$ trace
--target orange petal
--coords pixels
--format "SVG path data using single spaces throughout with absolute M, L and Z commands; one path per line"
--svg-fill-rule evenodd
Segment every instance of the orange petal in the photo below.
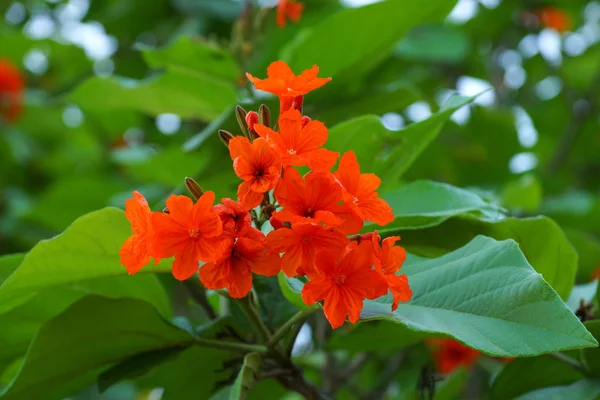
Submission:
M 192 246 L 186 246 L 183 252 L 176 254 L 172 269 L 172 273 L 175 278 L 182 281 L 187 279 L 193 275 L 198 271 L 199 266 L 198 259 L 196 255 L 195 246 L 191 245 Z

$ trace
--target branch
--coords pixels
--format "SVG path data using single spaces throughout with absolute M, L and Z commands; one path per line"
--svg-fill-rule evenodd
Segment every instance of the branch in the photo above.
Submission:
M 215 348 L 232 351 L 246 353 L 253 352 L 257 352 L 265 355 L 268 351 L 268 347 L 261 345 L 256 345 L 241 343 L 223 341 L 201 338 L 195 338 L 194 343 L 199 346 L 204 347 Z
M 271 348 L 275 346 L 296 323 L 301 326 L 303 322 L 310 314 L 318 309 L 318 306 L 314 305 L 300 311 L 283 324 L 273 335 L 267 343 L 267 347 Z

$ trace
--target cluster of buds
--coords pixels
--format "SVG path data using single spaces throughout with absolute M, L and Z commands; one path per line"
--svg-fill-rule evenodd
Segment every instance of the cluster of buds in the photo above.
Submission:
M 392 293 L 394 311 L 400 302 L 408 301 L 412 294 L 406 276 L 397 274 L 406 257 L 404 249 L 396 244 L 398 237 L 381 239 L 377 231 L 360 235 L 364 222 L 372 222 L 382 226 L 395 220 L 391 208 L 376 192 L 381 182 L 375 174 L 361 173 L 355 152 L 338 153 L 324 148 L 328 135 L 327 126 L 302 114 L 303 95 L 326 84 L 331 78 L 319 78 L 317 65 L 297 76 L 283 61 L 269 65 L 267 80 L 246 75 L 257 89 L 273 93 L 280 98 L 279 118 L 273 127 L 270 109 L 263 105 L 255 112 L 237 108 L 236 113 L 242 135 L 236 136 L 222 129 L 218 136 L 228 148 L 235 172 L 242 182 L 238 186 L 237 201 L 227 198 L 214 206 L 214 192 L 204 192 L 196 182 L 188 178 L 185 183 L 197 202 L 185 196 L 172 195 L 166 202 L 168 212 L 151 212 L 143 196 L 136 192 L 126 205 L 126 215 L 132 223 L 133 234 L 121 249 L 121 261 L 131 273 L 135 273 L 150 261 L 174 256 L 173 275 L 182 281 L 197 273 L 205 287 L 211 289 L 226 289 L 231 297 L 238 298 L 246 296 L 252 288 L 252 274 L 271 276 L 281 272 L 290 277 L 301 277 L 305 282 L 301 296 L 308 306 L 322 301 L 325 314 L 334 329 L 340 326 L 347 320 L 358 322 L 364 299 L 374 299 Z M 308 167 L 311 171 L 302 176 L 297 167 Z

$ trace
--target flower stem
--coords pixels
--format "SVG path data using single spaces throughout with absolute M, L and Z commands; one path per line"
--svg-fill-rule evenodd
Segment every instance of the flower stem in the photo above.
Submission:
M 259 336 L 262 343 L 266 343 L 269 342 L 271 334 L 258 313 L 258 311 L 251 303 L 249 296 L 244 297 L 246 298 L 239 299 L 238 303 L 255 328 L 255 329 Z
M 306 317 L 318 309 L 318 305 L 314 305 L 300 311 L 293 316 L 280 327 L 274 334 L 267 343 L 267 347 L 271 348 L 275 346 L 288 332 L 295 324 L 301 324 Z
M 254 352 L 263 353 L 263 354 L 268 352 L 268 348 L 266 346 L 232 342 L 199 338 L 195 338 L 194 343 L 199 346 L 204 347 L 216 348 L 226 350 L 240 352 L 245 353 Z

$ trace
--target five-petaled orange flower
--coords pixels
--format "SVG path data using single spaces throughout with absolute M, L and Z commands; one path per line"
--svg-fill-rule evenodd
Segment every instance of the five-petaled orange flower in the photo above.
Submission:
M 319 301 L 324 300 L 323 308 L 326 317 L 334 329 L 340 327 L 345 321 L 347 316 L 350 322 L 356 323 L 360 316 L 364 299 L 375 299 L 386 294 L 389 290 L 386 282 L 379 273 L 372 268 L 372 247 L 370 243 L 364 242 L 359 245 L 353 241 L 340 261 L 335 254 L 328 252 L 318 253 L 315 259 L 315 265 L 321 274 L 305 284 L 302 291 L 302 297 L 307 306 Z
M 246 74 L 248 78 L 254 85 L 256 89 L 272 93 L 278 96 L 280 100 L 280 114 L 291 108 L 296 98 L 304 95 L 322 86 L 331 80 L 331 78 L 317 78 L 319 67 L 315 65 L 310 69 L 303 72 L 300 75 L 296 76 L 285 62 L 281 61 L 277 61 L 270 64 L 267 70 L 268 78 L 262 80 L 254 77 L 248 73 Z
M 153 234 L 154 234 L 151 222 L 151 211 L 145 198 L 140 192 L 133 191 L 133 198 L 126 200 L 126 208 L 125 215 L 130 222 L 133 233 L 125 242 L 120 251 L 120 263 L 125 266 L 129 274 L 135 274 L 150 262 L 150 258 L 153 252 L 152 249 Z M 155 260 L 157 264 L 159 260 Z
M 360 173 L 360 166 L 353 151 L 349 151 L 344 154 L 340 161 L 338 169 L 334 174 L 344 189 L 344 202 L 358 215 L 365 221 L 372 221 L 382 226 L 392 222 L 395 218 L 391 208 L 388 203 L 381 199 L 376 191 L 381 183 L 380 178 L 371 173 Z
M 453 339 L 430 339 L 426 342 L 432 347 L 432 353 L 437 371 L 443 374 L 450 374 L 460 367 L 464 367 L 469 368 L 473 366 L 481 354 L 480 352 L 468 347 Z
M 350 240 L 335 227 L 325 227 L 320 224 L 311 222 L 298 222 L 291 225 L 291 228 L 283 228 L 272 231 L 268 234 L 267 239 L 270 249 L 275 252 L 284 253 L 282 257 L 282 270 L 289 277 L 294 276 L 300 268 L 298 275 L 303 274 L 313 277 L 318 274 L 314 267 L 315 253 L 322 251 L 330 251 L 337 255 L 341 254 Z
M 571 19 L 567 13 L 559 8 L 555 7 L 543 7 L 535 11 L 535 15 L 539 18 L 541 25 L 554 29 L 560 33 L 563 33 L 569 30 L 572 24 Z
M 279 27 L 283 28 L 286 24 L 286 17 L 290 19 L 291 21 L 296 22 L 300 20 L 304 6 L 302 3 L 297 2 L 293 0 L 279 0 L 277 8 L 277 14 L 276 21 Z
M 281 156 L 282 162 L 284 167 L 291 166 L 307 166 L 313 171 L 329 171 L 338 159 L 339 153 L 321 147 L 327 142 L 328 132 L 326 126 L 321 122 L 316 120 L 310 121 L 303 125 L 301 112 L 295 109 L 291 109 L 281 114 L 279 121 L 279 128 L 280 132 L 276 132 L 268 127 L 258 124 L 254 126 L 255 131 L 269 143 Z
M 280 270 L 281 260 L 278 254 L 268 252 L 262 243 L 246 238 L 239 238 L 235 243 L 231 240 L 220 258 L 216 261 L 207 263 L 201 267 L 199 272 L 202 283 L 209 289 L 220 289 L 227 288 L 229 295 L 234 298 L 241 298 L 247 295 L 250 291 L 252 287 L 252 272 L 265 276 L 272 276 L 277 274 Z
M 221 219 L 223 228 L 222 234 L 224 237 L 233 238 L 245 237 L 257 241 L 262 242 L 265 238 L 263 233 L 252 226 L 252 219 L 249 212 L 237 202 L 228 198 L 224 198 L 221 200 L 222 204 L 218 204 L 213 207 L 214 210 Z
M 7 60 L 0 59 L 0 115 L 9 122 L 13 122 L 17 120 L 22 111 L 23 103 L 23 92 L 25 84 L 23 76 L 18 68 L 11 62 Z
M 398 275 L 396 274 L 400 269 L 403 263 L 406 259 L 406 251 L 401 246 L 395 246 L 395 243 L 401 238 L 396 236 L 387 238 L 382 241 L 380 246 L 380 237 L 376 230 L 372 237 L 374 254 L 373 261 L 376 270 L 381 274 L 388 284 L 393 300 L 392 311 L 396 310 L 399 302 L 406 302 L 410 300 L 412 296 L 412 291 L 409 285 L 407 275 Z
M 332 174 L 323 172 L 310 172 L 303 178 L 297 170 L 293 168 L 284 169 L 284 175 L 275 189 L 274 193 L 279 205 L 283 206 L 282 210 L 276 212 L 274 216 L 281 221 L 293 223 L 298 222 L 310 222 L 321 223 L 332 226 L 339 226 L 344 234 L 350 234 L 358 232 L 362 226 L 362 221 L 348 206 L 340 204 L 342 197 L 342 189 L 336 181 Z
M 230 140 L 229 145 L 230 155 L 234 162 L 233 167 L 236 173 L 243 181 L 238 188 L 238 193 L 239 203 L 246 209 L 252 209 L 260 204 L 264 197 L 264 193 L 274 188 L 279 180 L 282 166 L 279 154 L 266 143 L 265 139 L 259 138 L 255 140 L 251 143 L 246 137 L 238 136 Z
M 213 209 L 215 194 L 209 191 L 203 194 L 195 204 L 186 196 L 171 195 L 166 202 L 169 213 L 152 213 L 152 223 L 155 232 L 154 239 L 154 250 L 159 258 L 167 258 L 175 256 L 172 272 L 176 279 L 184 280 L 195 274 L 199 267 L 199 261 L 209 262 L 217 259 L 221 255 L 225 242 L 220 236 L 222 232 L 222 221 Z

